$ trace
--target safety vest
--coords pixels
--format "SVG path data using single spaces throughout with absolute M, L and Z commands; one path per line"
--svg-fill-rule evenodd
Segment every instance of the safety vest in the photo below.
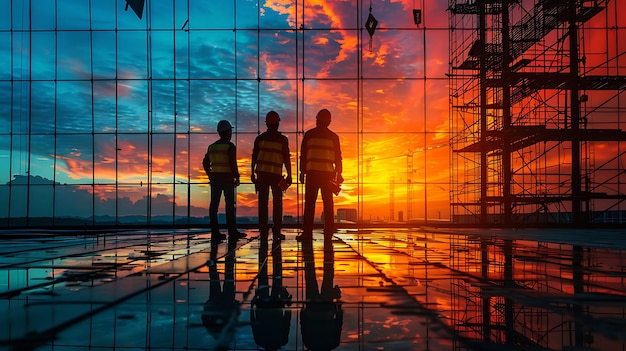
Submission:
M 211 162 L 210 169 L 210 173 L 232 173 L 231 165 L 230 164 L 228 154 L 229 144 L 213 144 L 209 146 L 209 154 Z
M 306 170 L 333 172 L 334 170 L 335 151 L 333 141 L 328 139 L 318 138 L 310 138 L 307 143 L 306 166 Z
M 269 173 L 281 175 L 282 173 L 283 158 L 282 151 L 282 144 L 278 142 L 264 140 L 259 142 L 259 152 L 257 158 L 256 171 Z

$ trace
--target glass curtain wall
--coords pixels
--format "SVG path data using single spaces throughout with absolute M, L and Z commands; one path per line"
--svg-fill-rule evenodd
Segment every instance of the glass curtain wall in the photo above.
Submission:
M 316 112 L 325 107 L 333 113 L 330 128 L 341 137 L 345 183 L 335 201 L 338 221 L 385 222 L 446 219 L 449 212 L 449 175 L 447 59 L 449 42 L 444 2 L 406 1 L 264 1 L 148 0 L 133 10 L 124 0 L 0 0 L 0 66 L 0 151 L 0 222 L 2 226 L 130 225 L 208 224 L 209 185 L 201 164 L 208 145 L 218 139 L 216 124 L 223 118 L 232 122 L 242 184 L 237 189 L 237 215 L 240 223 L 256 223 L 257 197 L 250 179 L 250 161 L 254 138 L 265 130 L 264 115 L 272 109 L 281 114 L 281 131 L 289 138 L 295 182 L 298 177 L 298 156 L 303 133 L 314 126 Z M 294 183 L 285 193 L 285 223 L 299 223 L 303 205 L 303 184 Z M 419 25 L 414 20 L 413 9 L 421 11 Z

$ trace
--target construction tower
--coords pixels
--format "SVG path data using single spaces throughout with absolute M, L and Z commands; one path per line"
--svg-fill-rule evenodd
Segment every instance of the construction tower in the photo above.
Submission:
M 560 225 L 585 226 L 626 223 L 626 132 L 626 101 L 623 93 L 626 88 L 626 30 L 619 20 L 618 4 L 623 0 L 530 0 L 493 1 L 489 0 L 449 0 L 450 39 L 450 58 L 449 80 L 450 86 L 451 178 L 451 217 L 455 223 L 486 226 Z

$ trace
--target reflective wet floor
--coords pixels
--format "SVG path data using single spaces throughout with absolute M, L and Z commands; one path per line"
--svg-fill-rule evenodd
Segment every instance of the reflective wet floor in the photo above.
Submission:
M 297 242 L 295 230 L 285 230 L 286 240 L 260 240 L 257 231 L 247 230 L 248 238 L 213 243 L 208 232 L 201 230 L 134 230 L 101 234 L 20 232 L 0 232 L 0 312 L 3 316 L 0 329 L 0 348 L 8 350 L 429 350 L 626 350 L 626 231 L 614 230 L 460 230 L 454 229 L 379 229 L 341 230 L 327 243 L 319 231 L 312 242 Z

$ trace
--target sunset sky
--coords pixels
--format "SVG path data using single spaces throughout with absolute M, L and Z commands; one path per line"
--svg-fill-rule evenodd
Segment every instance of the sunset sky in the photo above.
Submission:
M 395 220 L 399 211 L 412 212 L 412 218 L 448 218 L 450 209 L 449 84 L 449 39 L 447 1 L 403 0 L 345 1 L 341 0 L 265 1 L 147 0 L 141 20 L 120 0 L 92 1 L 0 0 L 0 66 L 10 68 L 0 71 L 0 202 L 11 204 L 0 212 L 0 217 L 77 215 L 83 217 L 118 214 L 184 215 L 205 216 L 210 192 L 200 163 L 208 145 L 218 138 L 215 130 L 218 120 L 227 119 L 234 125 L 242 183 L 238 190 L 238 216 L 256 216 L 256 195 L 250 181 L 250 159 L 254 138 L 265 129 L 263 122 L 266 112 L 275 110 L 282 116 L 280 129 L 289 137 L 295 181 L 302 133 L 312 127 L 317 110 L 328 107 L 332 114 L 331 129 L 340 136 L 344 161 L 344 189 L 336 199 L 336 208 L 360 208 L 362 219 L 389 220 L 392 200 Z M 285 214 L 301 214 L 302 186 L 295 184 L 286 192 Z M 371 8 L 379 24 L 371 39 L 364 25 Z M 413 24 L 412 9 L 422 9 L 422 24 Z M 38 184 L 28 192 L 21 184 Z M 413 206 L 407 209 L 406 198 L 413 198 Z

